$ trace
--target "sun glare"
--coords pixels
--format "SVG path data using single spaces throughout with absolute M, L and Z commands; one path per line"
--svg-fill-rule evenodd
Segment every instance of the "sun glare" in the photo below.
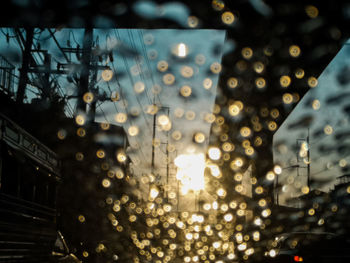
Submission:
M 179 155 L 174 161 L 174 162 L 178 169 L 177 171 L 176 178 L 181 181 L 182 185 L 182 193 L 185 194 L 190 190 L 195 190 L 195 191 L 204 189 L 204 181 L 205 159 L 204 154 L 191 154 L 187 155 Z

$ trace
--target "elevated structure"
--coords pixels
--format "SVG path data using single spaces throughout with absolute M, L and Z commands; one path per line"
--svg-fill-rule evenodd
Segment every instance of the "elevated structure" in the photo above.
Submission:
M 56 230 L 56 197 L 57 187 L 61 179 L 60 170 L 60 163 L 56 154 L 16 124 L 4 116 L 0 114 L 0 125 L 1 129 L 0 136 L 0 225 L 1 244 L 0 251 L 0 261 L 9 262 L 20 262 L 49 261 L 53 256 L 51 255 L 57 235 Z

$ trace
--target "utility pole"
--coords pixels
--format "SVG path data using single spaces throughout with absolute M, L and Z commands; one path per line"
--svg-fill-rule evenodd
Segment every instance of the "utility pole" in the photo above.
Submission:
M 99 70 L 111 69 L 109 66 L 98 65 L 98 59 L 92 57 L 93 41 L 93 31 L 91 26 L 85 29 L 82 49 L 78 44 L 76 48 L 69 47 L 65 48 L 61 47 L 53 32 L 49 28 L 48 31 L 67 62 L 67 64 L 57 62 L 57 69 L 51 69 L 51 55 L 47 52 L 49 51 L 38 48 L 33 48 L 34 28 L 25 28 L 25 36 L 19 29 L 15 29 L 16 38 L 22 50 L 22 66 L 20 70 L 20 75 L 16 99 L 17 103 L 22 103 L 25 96 L 26 86 L 29 83 L 38 88 L 41 92 L 42 98 L 50 98 L 52 93 L 50 79 L 51 74 L 71 74 L 73 68 L 77 68 L 79 75 L 78 85 L 77 108 L 78 111 L 87 112 L 87 107 L 83 97 L 90 90 L 94 90 L 94 99 L 89 106 L 88 117 L 89 121 L 94 119 L 96 107 L 96 102 L 98 99 L 98 91 L 92 87 L 96 84 L 95 81 L 90 84 L 90 71 L 94 72 L 93 77 L 96 81 L 98 69 Z M 66 53 L 75 53 L 81 62 L 80 65 L 76 63 L 73 63 Z M 32 73 L 36 74 L 40 83 L 30 81 L 28 77 L 28 73 Z M 43 54 L 43 65 L 38 65 L 33 54 L 34 53 L 38 54 L 41 59 Z
M 308 148 L 307 149 L 307 160 L 308 158 L 307 167 L 307 186 L 309 190 L 311 190 L 310 179 L 311 164 L 310 157 L 310 130 L 308 127 L 307 143 Z
M 16 101 L 18 103 L 22 103 L 24 98 L 25 91 L 27 82 L 28 82 L 28 74 L 29 64 L 31 57 L 31 48 L 33 43 L 34 29 L 35 28 L 25 28 L 26 34 L 26 38 L 24 43 L 24 47 L 22 55 L 22 65 L 20 70 L 20 74 L 18 88 L 17 92 Z M 16 29 L 16 34 L 21 34 L 19 30 L 20 29 Z
M 155 146 L 154 146 L 156 131 L 156 114 L 157 114 L 156 112 L 153 116 L 153 122 L 152 143 L 152 153 L 151 162 L 152 174 L 154 174 L 155 167 L 154 163 L 155 155 Z M 154 105 L 153 103 L 153 107 L 156 107 L 155 103 Z
M 298 142 L 301 141 L 306 141 L 307 147 L 306 158 L 307 156 L 307 166 L 305 167 L 299 166 L 299 168 L 306 168 L 307 170 L 307 186 L 311 191 L 311 165 L 310 148 L 310 129 L 308 128 L 307 136 L 305 140 L 305 138 L 299 139 L 296 140 L 297 148 L 297 150 L 299 146 Z M 299 163 L 299 154 L 297 151 L 297 160 Z
M 170 170 L 169 163 L 170 165 L 169 158 L 169 148 L 168 150 L 169 142 L 169 131 L 167 131 L 167 141 L 165 143 L 161 143 L 161 144 L 165 144 L 166 146 L 166 184 L 169 185 L 169 176 Z M 164 193 L 164 196 L 168 198 L 166 199 L 169 200 L 167 193 Z
M 155 174 L 155 146 L 156 130 L 157 124 L 156 126 L 157 114 L 156 112 L 153 116 L 153 122 L 152 141 L 152 149 L 151 166 L 151 170 L 152 174 L 156 177 L 156 181 L 158 185 L 159 184 L 163 194 L 163 198 L 167 196 L 167 193 L 163 184 L 162 183 L 161 177 L 158 173 L 157 177 Z M 166 153 L 167 165 L 166 170 L 167 168 L 166 175 L 166 182 L 168 185 L 169 177 L 169 155 L 168 148 L 167 146 L 166 148 Z M 167 109 L 167 114 L 169 119 L 169 107 L 161 107 L 157 110 L 162 109 Z M 166 143 L 168 147 L 168 141 L 169 132 L 167 132 L 167 141 Z M 153 101 L 153 107 L 157 107 L 155 103 Z
M 96 108 L 96 103 L 98 99 L 98 90 L 92 87 L 96 84 L 97 74 L 98 70 L 111 69 L 107 66 L 98 65 L 97 58 L 92 56 L 93 46 L 93 31 L 91 27 L 85 28 L 84 35 L 83 45 L 82 49 L 78 44 L 76 48 L 74 48 L 69 45 L 68 47 L 62 47 L 59 43 L 54 34 L 50 29 L 49 31 L 51 36 L 59 49 L 63 55 L 65 59 L 68 64 L 58 63 L 58 69 L 63 68 L 67 73 L 70 68 L 78 65 L 73 64 L 71 60 L 71 56 L 65 53 L 71 54 L 72 53 L 76 54 L 78 60 L 81 60 L 80 78 L 78 82 L 77 110 L 79 111 L 86 112 L 86 104 L 83 98 L 84 94 L 91 90 L 94 96 L 93 102 L 91 102 L 88 114 L 90 121 L 94 119 Z M 90 70 L 94 71 L 93 72 L 92 81 L 90 84 Z
M 82 57 L 79 84 L 78 94 L 77 109 L 79 111 L 85 112 L 86 110 L 86 105 L 83 99 L 84 94 L 88 92 L 89 90 L 89 75 L 91 58 L 92 44 L 93 31 L 91 27 L 87 27 L 84 32 L 83 44 L 82 53 Z
M 272 203 L 277 203 L 275 204 L 279 205 L 279 174 L 276 174 L 274 184 L 274 202 Z M 304 167 L 300 167 L 298 163 L 297 165 L 294 165 L 286 167 L 280 168 L 283 170 L 281 171 L 293 168 L 296 168 L 297 170 L 297 174 L 299 177 L 299 168 L 306 168 Z
M 93 100 L 89 105 L 88 110 L 88 114 L 89 118 L 93 121 L 95 117 L 97 104 L 97 101 L 101 99 L 102 98 L 99 98 L 98 86 L 96 86 L 97 81 L 98 63 L 96 56 L 95 55 L 92 59 L 90 67 L 91 67 L 92 71 L 92 76 L 91 81 L 89 84 L 89 89 L 90 91 L 93 95 Z
M 44 80 L 43 91 L 44 91 L 43 93 L 46 98 L 50 98 L 50 92 L 51 94 L 50 87 L 50 80 L 51 62 L 51 55 L 47 52 L 45 52 L 44 55 L 44 65 L 46 70 L 47 70 L 44 75 Z
M 33 37 L 34 33 L 33 29 L 26 29 L 26 40 L 19 29 L 15 30 L 17 40 L 23 52 L 22 63 L 22 67 L 20 70 L 20 77 L 19 81 L 17 94 L 16 99 L 17 103 L 22 103 L 25 95 L 26 85 L 29 83 L 41 90 L 43 98 L 49 98 L 51 93 L 50 88 L 50 74 L 67 74 L 67 71 L 59 70 L 51 70 L 51 56 L 47 50 L 43 50 L 39 48 L 35 49 L 32 49 L 33 44 Z M 34 58 L 33 53 L 43 54 L 44 58 L 43 61 L 43 65 L 38 65 Z M 38 78 L 41 83 L 31 82 L 28 77 L 28 73 L 32 73 L 37 74 Z
M 279 205 L 279 191 L 278 184 L 279 184 L 278 177 L 279 177 L 278 173 L 275 177 L 274 188 L 274 197 L 275 195 L 274 199 L 275 199 L 273 203 L 277 203 L 275 204 Z
M 156 135 L 156 124 L 157 114 L 156 112 L 153 116 L 153 123 L 152 140 L 152 154 L 151 161 L 152 173 L 154 173 L 155 167 L 155 148 L 154 143 Z M 159 108 L 158 111 L 161 109 L 167 109 L 167 114 L 169 119 L 169 111 L 170 111 L 169 107 L 168 107 L 163 106 Z M 154 102 L 153 107 L 157 107 L 155 103 Z
M 168 150 L 169 144 L 169 132 L 167 132 L 167 141 L 166 152 L 167 168 L 167 173 L 166 171 L 167 175 L 167 184 L 169 184 L 169 148 Z

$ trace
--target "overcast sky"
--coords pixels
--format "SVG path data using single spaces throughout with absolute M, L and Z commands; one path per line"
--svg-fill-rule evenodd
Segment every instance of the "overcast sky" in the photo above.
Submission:
M 300 157 L 299 163 L 297 160 L 297 152 L 300 148 L 296 149 L 297 139 L 299 139 L 299 146 L 307 137 L 309 127 L 310 130 L 311 179 L 315 182 L 311 185 L 311 189 L 318 189 L 324 191 L 328 191 L 332 190 L 336 181 L 336 177 L 343 175 L 342 167 L 348 166 L 350 161 L 350 155 L 349 150 L 350 136 L 344 136 L 340 138 L 339 136 L 350 131 L 349 118 L 349 113 L 344 110 L 350 105 L 349 100 L 350 84 L 348 79 L 350 66 L 350 47 L 348 41 L 319 77 L 317 87 L 309 90 L 275 134 L 274 137 L 274 161 L 284 169 L 279 181 L 283 186 L 280 198 L 281 202 L 284 202 L 285 198 L 300 196 L 300 187 L 306 186 L 307 168 L 299 168 L 299 178 L 297 175 L 297 168 L 289 167 L 298 164 L 303 167 L 307 166 Z

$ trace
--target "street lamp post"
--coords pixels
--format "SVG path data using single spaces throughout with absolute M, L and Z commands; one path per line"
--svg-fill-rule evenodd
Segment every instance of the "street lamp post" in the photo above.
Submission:
M 308 127 L 308 131 L 306 139 L 300 139 L 300 138 L 296 140 L 297 148 L 299 147 L 298 143 L 300 142 L 298 141 L 305 141 L 307 145 L 307 167 L 303 167 L 303 168 L 307 168 L 307 186 L 310 190 L 310 178 L 311 174 L 310 173 L 311 169 L 310 152 L 310 130 Z M 297 152 L 297 160 L 299 163 L 299 155 Z
M 279 186 L 278 188 L 279 181 L 278 179 L 279 175 L 276 175 L 275 178 L 274 188 L 274 192 L 276 203 L 276 205 L 279 205 Z M 280 168 L 283 170 L 294 168 L 304 168 L 306 167 L 302 167 L 298 164 L 294 165 L 286 167 Z M 299 173 L 298 174 L 299 176 Z

